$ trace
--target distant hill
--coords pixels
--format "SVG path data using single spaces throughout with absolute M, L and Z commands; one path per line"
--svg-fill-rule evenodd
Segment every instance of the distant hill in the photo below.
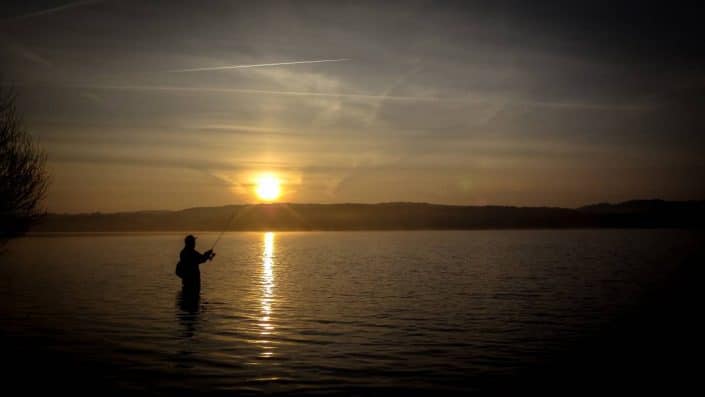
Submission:
M 603 203 L 581 207 L 579 211 L 593 215 L 599 222 L 598 226 L 611 227 L 703 227 L 705 221 L 703 217 L 705 212 L 705 201 L 667 201 L 654 199 L 656 200 L 634 200 L 616 204 Z
M 34 228 L 32 232 L 97 232 L 222 230 L 228 225 L 227 230 L 387 230 L 549 228 L 639 227 L 648 228 L 680 227 L 687 228 L 702 228 L 705 224 L 705 201 L 691 201 L 679 202 L 656 200 L 640 200 L 614 204 L 596 204 L 574 209 L 547 207 L 471 206 L 457 206 L 420 203 L 346 204 L 264 204 L 193 208 L 177 211 L 148 211 L 117 213 L 63 214 L 49 214 L 43 222 Z

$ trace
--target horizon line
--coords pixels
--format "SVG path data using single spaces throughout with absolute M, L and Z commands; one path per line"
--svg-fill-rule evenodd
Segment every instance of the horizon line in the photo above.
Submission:
M 516 208 L 545 208 L 575 210 L 586 207 L 600 205 L 618 205 L 635 202 L 655 202 L 680 203 L 705 202 L 705 198 L 698 199 L 676 200 L 671 200 L 659 198 L 651 198 L 649 199 L 632 199 L 621 201 L 612 202 L 608 201 L 595 202 L 573 207 L 569 207 L 545 205 L 520 205 L 498 204 L 449 204 L 418 201 L 395 201 L 373 202 L 355 202 L 321 203 L 277 202 L 261 202 L 217 205 L 211 206 L 200 206 L 188 207 L 177 209 L 153 209 L 131 210 L 103 211 L 98 210 L 87 212 L 51 212 L 47 211 L 45 215 L 102 215 L 129 214 L 151 212 L 178 212 L 197 209 L 210 209 L 232 207 L 263 206 L 306 205 L 326 206 L 349 205 L 356 205 L 371 206 L 397 204 L 416 205 L 442 206 L 447 207 L 493 207 Z

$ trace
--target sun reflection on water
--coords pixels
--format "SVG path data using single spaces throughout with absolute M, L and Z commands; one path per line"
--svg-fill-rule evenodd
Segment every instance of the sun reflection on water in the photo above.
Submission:
M 275 232 L 266 232 L 263 236 L 262 271 L 261 282 L 262 287 L 261 310 L 261 316 L 259 320 L 260 332 L 261 339 L 259 342 L 264 350 L 261 354 L 262 357 L 269 357 L 273 355 L 272 351 L 273 347 L 268 339 L 274 330 L 274 326 L 271 321 L 274 282 L 273 270 L 274 260 L 274 254 Z

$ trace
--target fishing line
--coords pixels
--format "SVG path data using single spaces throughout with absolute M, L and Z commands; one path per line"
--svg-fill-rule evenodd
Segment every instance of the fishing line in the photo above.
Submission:
M 211 250 L 213 250 L 224 234 L 228 229 L 231 224 L 235 218 L 240 216 L 244 214 L 248 210 L 253 206 L 249 205 L 248 205 L 240 211 L 237 210 L 237 206 L 234 210 L 230 218 L 224 228 L 222 229 L 217 238 L 213 244 L 211 248 Z
M 237 215 L 237 210 L 234 210 L 232 214 L 224 228 L 222 229 L 217 238 L 213 244 L 210 250 L 212 251 L 220 240 L 232 222 L 235 217 L 236 213 Z

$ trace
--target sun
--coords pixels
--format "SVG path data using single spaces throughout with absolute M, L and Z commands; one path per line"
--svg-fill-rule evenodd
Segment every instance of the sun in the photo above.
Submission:
M 281 183 L 279 179 L 275 176 L 271 174 L 263 174 L 257 178 L 256 185 L 256 193 L 258 197 L 262 200 L 267 201 L 274 201 L 280 196 L 281 192 Z

